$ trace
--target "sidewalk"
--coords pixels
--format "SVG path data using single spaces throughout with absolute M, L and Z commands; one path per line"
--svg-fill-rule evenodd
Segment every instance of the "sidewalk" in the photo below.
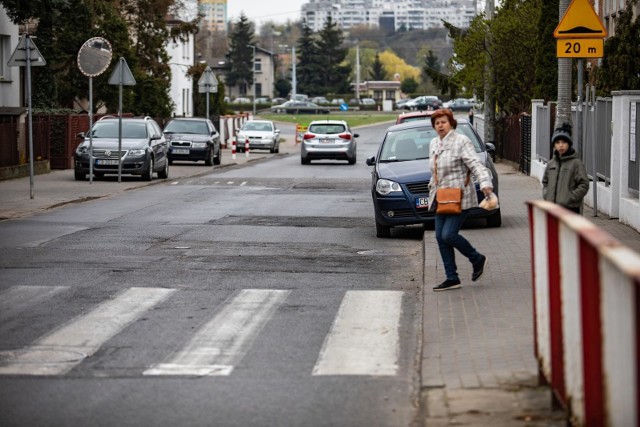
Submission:
M 463 285 L 462 289 L 436 293 L 430 288 L 444 280 L 444 272 L 433 231 L 426 231 L 424 237 L 425 277 L 422 370 L 422 394 L 424 426 L 432 427 L 447 426 L 565 426 L 564 412 L 551 409 L 551 390 L 538 384 L 538 371 L 534 351 L 532 295 L 529 226 L 525 201 L 541 198 L 541 186 L 536 179 L 519 173 L 509 165 L 502 163 L 496 165 L 500 176 L 500 198 L 503 221 L 502 228 L 488 229 L 482 226 L 463 228 L 462 233 L 479 251 L 487 256 L 489 263 L 481 279 L 471 283 L 471 266 L 461 255 L 457 254 L 458 265 Z M 584 216 L 634 250 L 640 252 L 640 232 L 600 214 L 594 218 L 591 209 L 585 208 Z
M 168 180 L 158 179 L 155 174 L 152 182 L 143 182 L 139 176 L 122 175 L 120 184 L 117 180 L 117 175 L 109 175 L 103 179 L 89 182 L 88 177 L 84 184 L 74 180 L 73 170 L 53 170 L 49 173 L 34 176 L 34 199 L 30 198 L 30 177 L 0 181 L 0 221 L 10 219 L 21 218 L 42 212 L 71 203 L 77 203 L 98 198 L 110 197 L 123 191 L 168 181 L 172 181 L 211 173 L 212 167 L 205 166 L 203 162 L 175 162 L 170 167 Z M 248 157 L 243 153 L 236 153 L 236 158 L 232 160 L 232 153 L 230 148 L 222 148 L 221 164 L 213 166 L 213 169 L 231 167 L 253 161 L 293 153 L 298 153 L 300 149 L 291 138 L 281 141 L 279 154 L 272 154 L 265 150 L 254 151 L 250 152 Z

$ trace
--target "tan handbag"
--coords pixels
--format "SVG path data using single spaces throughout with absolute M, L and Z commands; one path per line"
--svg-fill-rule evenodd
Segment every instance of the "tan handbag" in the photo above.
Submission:
M 436 195 L 436 214 L 444 215 L 459 214 L 462 212 L 462 208 L 461 204 L 462 200 L 462 188 L 448 188 L 438 188 Z
M 460 214 L 462 211 L 462 203 L 463 189 L 458 187 L 443 187 L 437 189 L 436 196 L 436 214 L 443 215 Z M 437 155 L 434 162 L 434 178 L 437 186 L 438 181 L 437 170 Z M 465 187 L 468 186 L 470 179 L 470 172 L 468 169 L 465 182 Z

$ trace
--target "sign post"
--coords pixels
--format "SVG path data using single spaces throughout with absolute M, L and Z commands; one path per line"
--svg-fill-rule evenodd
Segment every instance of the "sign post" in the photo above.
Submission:
M 29 139 L 30 179 L 30 199 L 34 199 L 34 171 L 32 119 L 32 112 L 31 73 L 31 66 L 42 66 L 46 65 L 46 61 L 39 51 L 28 33 L 25 33 L 20 39 L 16 48 L 12 54 L 7 64 L 9 66 L 26 66 L 26 90 L 28 115 Z
M 99 76 L 107 69 L 112 57 L 112 49 L 110 44 L 106 39 L 99 37 L 95 37 L 86 41 L 80 49 L 77 56 L 77 63 L 80 71 L 89 78 L 89 109 L 88 113 L 89 119 L 89 152 L 90 184 L 93 184 L 93 135 L 92 131 L 93 123 L 93 77 Z
M 122 159 L 122 109 L 123 85 L 136 85 L 135 79 L 126 61 L 123 57 L 120 57 L 117 65 L 110 77 L 108 83 L 112 85 L 119 85 L 119 100 L 118 115 L 119 119 L 118 134 L 118 155 L 119 159 L 118 170 L 118 182 L 121 183 Z
M 198 89 L 199 93 L 206 93 L 206 118 L 209 119 L 209 93 L 217 93 L 218 89 L 218 81 L 210 67 L 208 64 L 203 73 L 198 81 Z

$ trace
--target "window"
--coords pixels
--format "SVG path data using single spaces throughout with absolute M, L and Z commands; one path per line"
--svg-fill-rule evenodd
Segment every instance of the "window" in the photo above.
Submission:
M 9 60 L 11 54 L 10 47 L 10 37 L 7 35 L 0 35 L 0 81 L 7 81 L 11 80 L 10 66 L 6 65 Z
M 256 58 L 255 61 L 255 72 L 257 73 L 261 73 L 262 68 L 261 64 L 261 60 L 260 58 Z

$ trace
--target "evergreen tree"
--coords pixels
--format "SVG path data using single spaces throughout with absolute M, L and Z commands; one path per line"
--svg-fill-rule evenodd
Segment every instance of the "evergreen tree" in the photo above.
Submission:
M 230 38 L 228 58 L 230 63 L 230 70 L 228 71 L 226 81 L 229 86 L 238 86 L 240 89 L 240 93 L 246 93 L 248 88 L 253 84 L 253 50 L 250 46 L 255 46 L 253 24 L 249 22 L 243 12 L 234 26 L 229 38 Z
M 318 53 L 317 57 L 319 61 L 318 66 L 323 68 L 324 81 L 322 93 L 346 93 L 350 92 L 350 83 L 351 65 L 345 62 L 348 51 L 347 47 L 343 47 L 344 37 L 342 31 L 332 19 L 328 17 L 323 27 L 319 33 L 317 41 Z
M 421 78 L 424 86 L 429 80 L 434 81 L 430 75 L 428 70 L 431 70 L 431 74 L 436 75 L 436 73 L 440 74 L 441 64 L 439 59 L 432 50 L 428 50 L 422 70 Z
M 378 53 L 376 53 L 375 58 L 371 66 L 371 69 L 369 75 L 371 80 L 376 81 L 386 81 L 388 77 L 387 78 L 387 73 L 384 66 L 380 60 L 380 57 Z
M 298 40 L 296 51 L 298 61 L 296 68 L 297 91 L 311 96 L 320 95 L 325 95 L 327 91 L 324 91 L 323 83 L 328 71 L 323 68 L 319 56 L 319 49 L 316 43 L 310 28 L 303 24 L 302 32 L 301 36 Z
M 640 18 L 633 16 L 633 8 L 638 0 L 627 0 L 625 10 L 621 11 L 615 21 L 616 34 L 605 41 L 605 50 L 601 68 L 597 72 L 598 79 L 597 84 L 597 90 L 607 95 L 616 90 L 640 90 Z

